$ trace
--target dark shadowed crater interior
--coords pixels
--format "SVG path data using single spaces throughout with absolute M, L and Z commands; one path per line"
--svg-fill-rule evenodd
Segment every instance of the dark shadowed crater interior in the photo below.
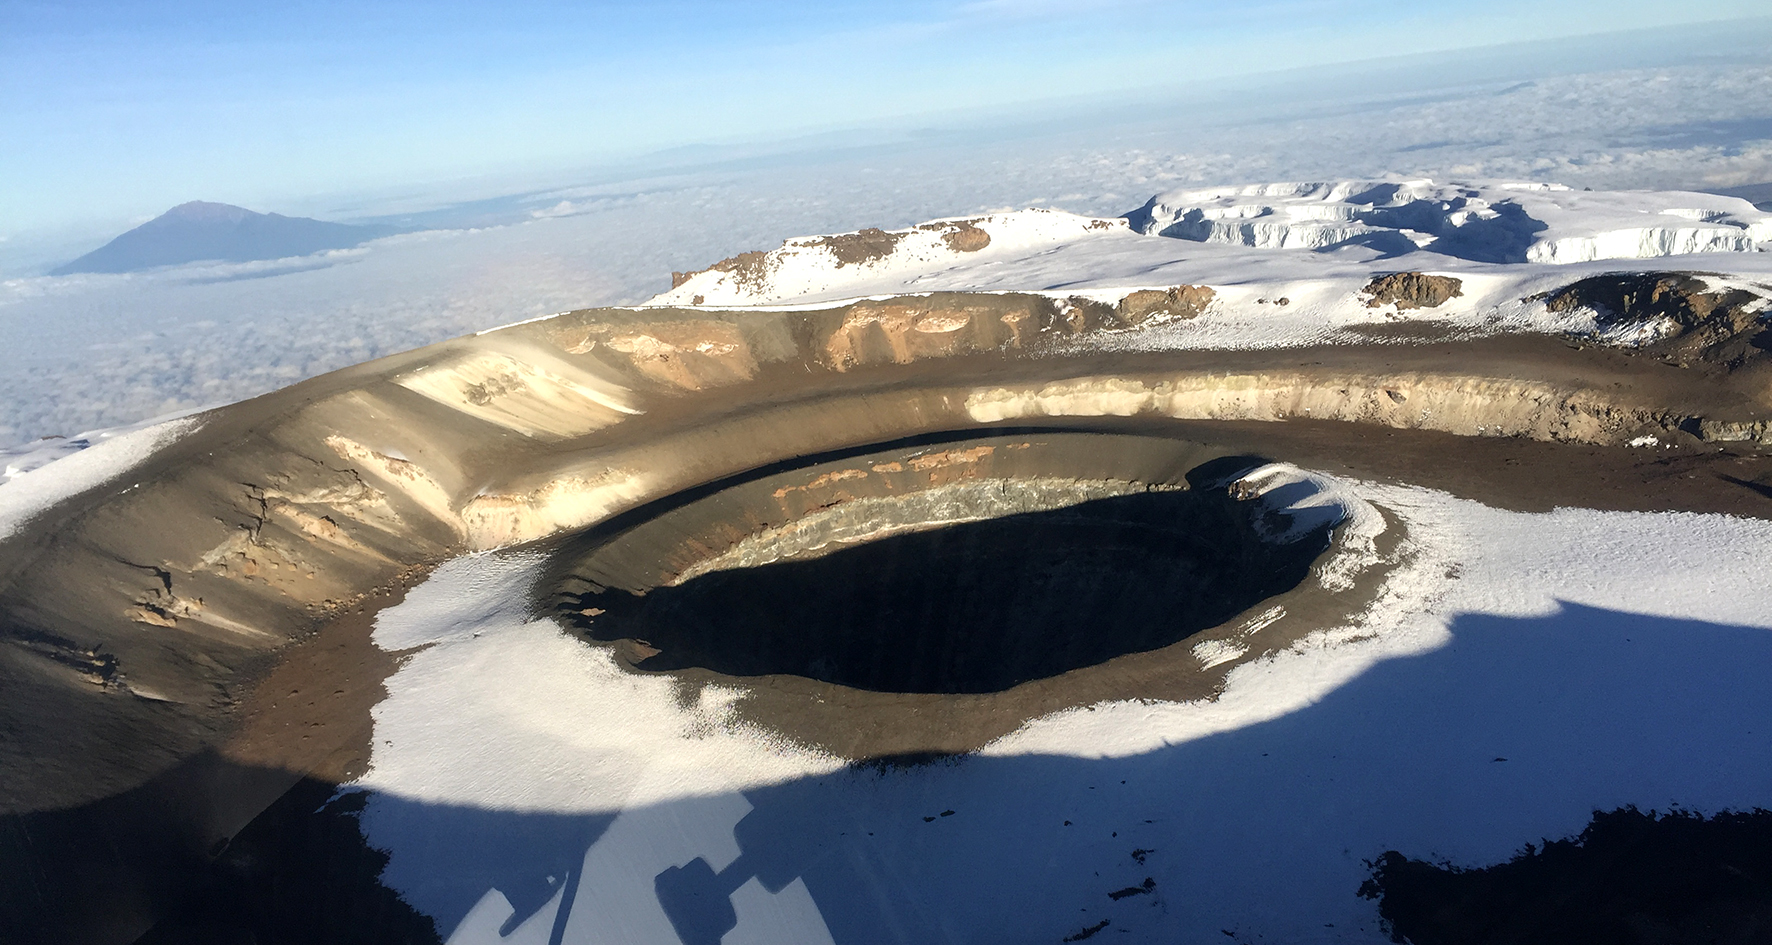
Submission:
M 1261 540 L 1254 529 L 1253 509 L 1218 490 L 1179 490 L 1114 496 L 1063 507 L 892 535 L 813 556 L 711 572 L 641 593 L 615 588 L 596 588 L 576 597 L 582 628 L 596 640 L 635 640 L 633 665 L 648 672 L 698 667 L 733 676 L 792 674 L 865 690 L 928 693 L 986 693 L 1174 643 L 1296 585 L 1328 543 L 1326 533 L 1284 546 Z

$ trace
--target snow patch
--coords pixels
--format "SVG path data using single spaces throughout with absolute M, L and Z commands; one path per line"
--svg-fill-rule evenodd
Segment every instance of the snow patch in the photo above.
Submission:
M 107 441 L 173 420 L 184 418 L 198 411 L 183 410 L 130 424 L 83 432 L 70 436 L 46 436 L 31 442 L 0 450 L 0 485 L 9 482 L 27 473 L 87 449 L 98 443 Z
M 202 422 L 193 417 L 83 434 L 66 442 L 12 454 L 18 466 L 9 461 L 5 482 L 0 482 L 0 541 L 10 536 L 26 522 L 67 498 L 119 478 L 176 440 L 196 430 Z
M 1376 603 L 1350 626 L 1318 632 L 1286 651 L 1233 669 L 1223 695 L 1209 703 L 1178 703 L 1162 709 L 1134 703 L 1102 705 L 1039 719 L 983 750 L 986 755 L 1086 751 L 1090 757 L 1130 754 L 1251 724 L 1307 706 L 1380 660 L 1429 651 L 1447 642 L 1446 624 L 1457 615 L 1473 613 L 1522 617 L 1555 613 L 1569 604 L 1750 626 L 1769 626 L 1753 561 L 1772 552 L 1772 522 L 1690 513 L 1631 513 L 1562 508 L 1550 513 L 1512 513 L 1416 487 L 1355 483 L 1348 487 L 1369 507 L 1385 507 L 1402 519 L 1409 538 Z
M 732 692 L 710 687 L 696 703 L 684 704 L 672 679 L 624 672 L 605 651 L 586 646 L 551 620 L 528 618 L 529 592 L 545 560 L 530 554 L 479 553 L 453 559 L 377 617 L 373 640 L 382 648 L 397 651 L 420 647 L 386 683 L 389 696 L 374 709 L 375 743 L 369 771 L 354 785 L 415 800 L 496 810 L 613 811 L 629 805 L 721 793 L 832 769 L 840 762 L 733 721 Z
M 1295 542 L 1325 530 L 1339 528 L 1330 559 L 1315 568 L 1319 581 L 1331 591 L 1351 589 L 1358 574 L 1381 561 L 1374 542 L 1388 528 L 1381 513 L 1343 481 L 1285 463 L 1268 463 L 1238 475 L 1228 486 L 1232 495 L 1246 501 L 1258 501 L 1264 513 L 1257 526 L 1268 540 L 1283 544 Z

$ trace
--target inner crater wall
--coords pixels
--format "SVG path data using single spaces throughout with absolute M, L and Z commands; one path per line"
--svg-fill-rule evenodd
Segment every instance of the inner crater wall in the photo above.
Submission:
M 1199 442 L 1127 435 L 1038 431 L 1022 436 L 969 438 L 877 451 L 762 476 L 678 503 L 657 503 L 635 527 L 580 536 L 558 551 L 549 585 L 554 606 L 595 641 L 624 641 L 617 658 L 638 671 L 676 671 L 696 666 L 728 677 L 789 675 L 875 692 L 990 693 L 1178 642 L 1297 584 L 1328 538 L 1280 543 L 1263 537 L 1259 503 L 1247 505 L 1226 492 L 1224 481 L 1258 462 Z
M 756 566 L 776 559 L 812 557 L 825 547 L 953 523 L 1062 508 L 1094 499 L 1153 491 L 1187 489 L 1186 472 L 1224 453 L 1207 444 L 1189 440 L 1120 434 L 1030 430 L 1007 436 L 949 435 L 917 438 L 922 441 L 767 473 L 713 491 L 668 498 L 637 513 L 644 520 L 625 530 L 595 529 L 566 541 L 555 555 L 554 577 L 564 589 L 576 593 L 592 587 L 612 587 L 638 593 L 723 568 Z

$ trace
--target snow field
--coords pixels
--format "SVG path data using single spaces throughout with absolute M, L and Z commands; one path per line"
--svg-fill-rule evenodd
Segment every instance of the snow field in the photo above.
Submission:
M 1502 281 L 1560 286 L 1598 268 L 1573 265 L 1629 258 L 1638 269 L 1723 268 L 1746 274 L 1772 273 L 1772 263 L 1757 251 L 1772 232 L 1772 217 L 1738 198 L 1683 192 L 1587 193 L 1558 185 L 1497 182 L 1442 185 L 1418 180 L 1267 184 L 1162 193 L 1122 221 L 1037 210 L 987 215 L 958 222 L 990 235 L 983 249 L 954 248 L 941 240 L 942 220 L 891 234 L 899 239 L 884 256 L 864 261 L 845 261 L 824 237 L 797 238 L 741 268 L 704 270 L 646 303 L 664 306 L 784 306 L 933 291 L 1035 291 L 1114 303 L 1128 291 L 1187 283 L 1229 290 L 1218 307 L 1321 305 L 1327 292 L 1349 302 L 1375 271 L 1417 270 L 1479 281 L 1503 271 Z M 1494 308 L 1499 299 L 1469 296 L 1448 309 L 1469 315 Z M 1410 319 L 1443 317 L 1442 311 L 1386 312 Z
M 1437 183 L 1421 179 L 1262 184 L 1160 193 L 1132 215 L 1135 229 L 1146 234 L 1259 248 L 1324 249 L 1361 240 L 1404 254 L 1419 248 L 1475 261 L 1555 264 L 1719 252 L 1752 252 L 1772 236 L 1772 217 L 1740 198 L 1684 192 L 1581 192 L 1560 184 L 1536 182 Z
M 1772 804 L 1771 686 L 1757 668 L 1772 655 L 1762 563 L 1772 551 L 1772 523 L 1711 515 L 1595 512 L 1512 513 L 1416 487 L 1348 483 L 1360 500 L 1387 510 L 1408 532 L 1373 606 L 1355 621 L 1235 667 L 1217 700 L 1186 703 L 1111 702 L 1035 719 L 972 757 L 920 768 L 856 769 L 731 723 L 721 710 L 743 694 L 714 687 L 691 699 L 662 678 L 627 675 L 548 621 L 527 621 L 511 592 L 538 569 L 535 559 L 487 554 L 453 561 L 378 620 L 378 642 L 404 648 L 431 638 L 388 682 L 389 698 L 378 707 L 365 832 L 393 855 L 385 880 L 403 891 L 453 867 L 446 858 L 417 863 L 427 811 L 470 809 L 498 823 L 567 810 L 595 819 L 601 830 L 569 864 L 576 878 L 517 917 L 524 936 L 559 931 L 562 941 L 670 942 L 698 921 L 736 941 L 1055 941 L 1101 922 L 1147 939 L 1381 943 L 1375 905 L 1354 895 L 1371 859 L 1388 848 L 1468 866 L 1502 860 L 1526 843 L 1578 832 L 1594 809 L 1682 805 L 1700 812 Z M 452 907 L 451 943 L 496 942 L 511 908 L 504 889 L 483 885 Z M 672 898 L 676 882 L 716 894 Z

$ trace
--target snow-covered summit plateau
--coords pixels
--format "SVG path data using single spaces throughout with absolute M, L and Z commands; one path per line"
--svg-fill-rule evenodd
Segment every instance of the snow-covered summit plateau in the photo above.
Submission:
M 1772 218 L 1741 198 L 1689 192 L 1590 192 L 1547 183 L 1437 184 L 1430 180 L 1271 184 L 1178 191 L 1158 195 L 1127 217 L 1133 229 L 1144 234 L 1253 247 L 1319 249 L 1362 244 L 1397 256 L 1421 249 L 1466 260 L 1500 263 L 1565 263 L 1717 252 L 1749 252 L 1772 238 Z
M 1439 184 L 1429 180 L 1361 181 L 1262 184 L 1166 192 L 1120 218 L 1094 218 L 1050 210 L 1023 210 L 933 221 L 909 228 L 789 239 L 779 249 L 741 254 L 698 272 L 676 274 L 673 287 L 647 304 L 728 306 L 802 304 L 877 295 L 940 290 L 1085 290 L 1183 281 L 1220 285 L 1352 277 L 1378 263 L 1388 268 L 1477 273 L 1524 264 L 1558 266 L 1607 260 L 1662 260 L 1697 254 L 1748 254 L 1772 248 L 1772 217 L 1740 198 L 1681 191 L 1590 192 L 1554 184 L 1493 182 Z M 1746 266 L 1768 268 L 1761 257 Z

